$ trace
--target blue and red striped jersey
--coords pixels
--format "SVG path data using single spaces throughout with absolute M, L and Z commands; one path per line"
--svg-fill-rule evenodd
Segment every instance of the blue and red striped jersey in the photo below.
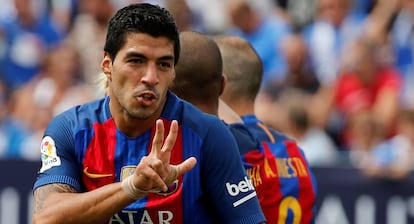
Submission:
M 284 135 L 268 127 L 254 115 L 241 116 L 244 124 L 238 124 L 230 125 L 231 129 L 237 129 L 245 132 L 246 128 L 250 133 L 252 137 L 243 139 L 245 141 L 250 140 L 248 148 L 239 143 L 240 154 L 246 170 L 251 179 L 259 197 L 259 201 L 268 223 L 290 223 L 305 224 L 314 223 L 315 208 L 315 200 L 317 191 L 316 180 L 302 151 L 295 142 Z M 252 147 L 251 139 L 256 139 L 256 147 Z M 236 136 L 238 142 L 241 138 Z
M 177 120 L 179 124 L 179 133 L 171 157 L 171 164 L 177 164 L 193 155 L 197 160 L 197 166 L 179 178 L 177 182 L 172 185 L 167 193 L 160 194 L 152 193 L 134 202 L 112 217 L 109 223 L 257 223 L 265 221 L 254 188 L 243 167 L 237 148 L 237 143 L 226 125 L 215 116 L 205 114 L 190 104 L 178 98 L 173 93 L 168 93 L 166 105 L 161 115 L 166 127 L 165 135 L 167 135 L 171 120 Z M 51 122 L 45 132 L 41 147 L 42 155 L 42 167 L 39 172 L 39 176 L 34 185 L 34 189 L 47 184 L 60 183 L 67 184 L 75 188 L 79 193 L 93 190 L 107 184 L 120 181 L 134 171 L 141 158 L 149 153 L 155 129 L 155 125 L 144 133 L 135 138 L 128 137 L 118 130 L 109 110 L 109 96 L 71 109 L 55 117 Z

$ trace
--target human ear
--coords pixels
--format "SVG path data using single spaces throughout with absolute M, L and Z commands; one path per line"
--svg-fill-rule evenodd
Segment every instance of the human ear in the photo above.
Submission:
M 106 52 L 104 52 L 104 56 L 101 63 L 101 68 L 103 72 L 107 77 L 108 80 L 112 80 L 111 73 L 112 64 L 112 60 L 108 53 Z

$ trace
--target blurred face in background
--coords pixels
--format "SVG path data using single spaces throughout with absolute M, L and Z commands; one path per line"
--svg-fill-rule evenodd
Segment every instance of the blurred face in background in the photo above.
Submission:
M 348 73 L 352 73 L 358 76 L 361 82 L 366 85 L 370 85 L 374 80 L 376 72 L 377 66 L 373 53 L 373 49 L 370 48 L 367 43 L 357 41 L 349 45 L 345 51 L 343 55 L 344 58 L 342 60 L 341 65 L 343 72 Z
M 298 36 L 292 36 L 285 39 L 285 40 L 282 45 L 282 50 L 288 64 L 290 72 L 291 71 L 296 71 L 300 70 L 303 66 L 306 60 L 307 54 L 307 49 L 305 44 L 302 38 Z
M 14 2 L 15 12 L 20 21 L 23 25 L 24 26 L 30 26 L 35 23 L 37 18 L 46 10 L 46 1 L 42 1 L 34 0 L 36 1 L 30 0 L 14 0 Z
M 252 32 L 256 27 L 255 25 L 257 21 L 257 18 L 255 13 L 250 5 L 246 2 L 242 0 L 233 0 L 229 2 L 228 7 L 228 14 L 232 24 L 242 30 L 243 32 L 248 33 Z

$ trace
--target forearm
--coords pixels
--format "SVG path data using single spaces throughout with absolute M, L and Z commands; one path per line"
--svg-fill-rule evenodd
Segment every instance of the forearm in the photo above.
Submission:
M 393 16 L 398 12 L 399 8 L 399 0 L 378 0 L 369 17 L 368 18 L 368 22 L 367 24 L 365 37 L 371 41 L 376 42 L 381 41 L 387 34 L 388 30 L 387 30 L 389 26 L 392 21 Z
M 386 89 L 379 92 L 377 101 L 373 106 L 373 119 L 381 126 L 386 130 L 384 131 L 389 131 L 394 123 L 398 115 L 399 101 L 399 96 L 394 89 Z
M 92 191 L 84 193 L 63 193 L 56 189 L 56 185 L 45 186 L 35 191 L 35 210 L 33 216 L 33 223 L 102 223 L 110 219 L 114 214 L 134 201 L 123 191 L 120 183 L 113 183 Z M 55 191 L 52 194 L 51 191 Z

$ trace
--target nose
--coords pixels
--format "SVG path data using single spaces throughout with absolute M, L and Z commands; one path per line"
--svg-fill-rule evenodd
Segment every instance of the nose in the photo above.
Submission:
M 152 63 L 149 63 L 146 70 L 144 75 L 142 78 L 142 82 L 147 85 L 152 86 L 158 84 L 159 81 L 158 72 L 156 65 Z

